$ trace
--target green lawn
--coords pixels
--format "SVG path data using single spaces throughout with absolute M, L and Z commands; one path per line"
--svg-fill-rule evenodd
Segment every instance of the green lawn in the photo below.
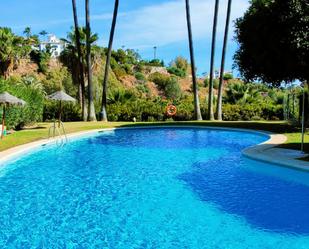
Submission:
M 70 133 L 88 130 L 115 127 L 131 127 L 135 126 L 158 125 L 196 125 L 205 126 L 226 127 L 243 128 L 255 130 L 262 130 L 277 133 L 282 133 L 286 135 L 288 139 L 286 143 L 280 147 L 286 148 L 299 149 L 300 145 L 301 137 L 299 129 L 295 128 L 284 122 L 223 122 L 193 121 L 191 122 L 172 122 L 150 123 L 140 123 L 118 122 L 110 122 L 106 123 L 100 122 L 75 122 L 65 123 L 66 133 Z M 13 147 L 49 137 L 48 136 L 48 128 L 51 123 L 41 123 L 36 127 L 22 130 L 7 136 L 2 140 L 0 142 L 0 152 Z M 305 138 L 305 151 L 309 154 L 309 134 L 307 130 Z

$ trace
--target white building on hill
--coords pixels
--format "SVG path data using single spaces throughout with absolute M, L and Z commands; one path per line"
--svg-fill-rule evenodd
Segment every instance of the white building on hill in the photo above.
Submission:
M 45 51 L 48 49 L 50 49 L 51 55 L 53 58 L 59 57 L 61 53 L 64 49 L 65 47 L 65 43 L 56 37 L 55 35 L 51 34 L 47 36 L 49 37 L 48 38 L 47 41 L 41 42 L 39 46 L 39 50 L 41 51 Z

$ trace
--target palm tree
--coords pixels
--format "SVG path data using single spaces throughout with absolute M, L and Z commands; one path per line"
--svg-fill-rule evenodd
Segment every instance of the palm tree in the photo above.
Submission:
M 43 30 L 38 34 L 41 35 L 43 37 L 44 37 L 48 34 L 47 31 Z
M 24 31 L 23 30 L 23 34 L 25 34 L 28 39 L 31 37 L 31 28 L 30 27 L 26 27 Z
M 109 42 L 108 47 L 108 51 L 106 60 L 104 76 L 103 83 L 102 105 L 101 109 L 100 118 L 101 121 L 108 121 L 107 116 L 107 90 L 107 85 L 109 74 L 110 61 L 111 57 L 113 41 L 114 37 L 115 30 L 117 19 L 118 12 L 119 0 L 115 0 L 115 3 L 113 17 L 110 34 Z
M 17 65 L 21 58 L 29 58 L 29 56 L 32 50 L 31 47 L 29 40 L 22 37 L 18 36 L 15 35 L 10 28 L 3 27 L 5 28 L 0 27 L 0 77 L 2 76 L 5 78 L 7 78 L 12 70 L 13 70 L 14 66 Z
M 209 89 L 208 106 L 208 119 L 210 120 L 214 120 L 213 103 L 213 80 L 214 68 L 215 48 L 216 39 L 217 23 L 218 16 L 219 0 L 216 0 L 215 4 L 214 15 L 213 29 L 212 36 L 211 58 L 210 67 Z
M 96 121 L 95 108 L 94 109 L 93 91 L 92 74 L 92 70 L 91 65 L 92 67 L 91 58 L 91 38 L 90 21 L 89 4 L 89 0 L 86 0 L 85 8 L 86 16 L 86 38 L 87 62 L 87 66 L 88 86 L 88 121 Z
M 78 57 L 78 61 L 79 75 L 78 79 L 79 79 L 80 90 L 81 94 L 80 93 L 80 98 L 82 113 L 83 120 L 86 121 L 87 119 L 87 111 L 86 104 L 85 91 L 85 87 L 84 72 L 82 55 L 81 48 L 80 39 L 80 35 L 78 22 L 76 6 L 76 1 L 74 0 L 72 0 L 73 16 L 74 20 L 75 32 L 75 42 L 77 50 Z
M 225 29 L 223 46 L 222 55 L 221 65 L 220 70 L 220 76 L 218 92 L 217 113 L 217 119 L 220 121 L 222 121 L 222 102 L 223 86 L 223 82 L 225 63 L 226 49 L 227 45 L 228 35 L 230 19 L 231 11 L 232 0 L 228 0 L 227 14 L 226 19 Z
M 13 34 L 10 28 L 7 28 L 3 27 L 5 28 L 0 28 L 0 76 L 4 76 L 4 78 L 7 78 L 9 74 L 10 69 L 13 68 L 14 62 L 14 58 L 16 54 L 16 45 L 18 45 L 16 36 Z
M 195 60 L 194 55 L 194 51 L 192 35 L 191 21 L 190 12 L 190 5 L 189 0 L 186 0 L 186 15 L 188 30 L 189 47 L 190 51 L 191 64 L 192 78 L 193 83 L 194 101 L 194 118 L 197 120 L 202 120 L 202 117 L 200 107 L 198 92 L 196 76 Z

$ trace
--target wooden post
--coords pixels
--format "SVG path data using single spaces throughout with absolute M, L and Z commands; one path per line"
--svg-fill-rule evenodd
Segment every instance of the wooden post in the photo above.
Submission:
M 6 108 L 5 104 L 5 102 L 3 106 L 3 111 L 2 124 L 1 139 L 3 139 L 4 135 L 5 120 L 5 114 L 6 110 L 5 106 Z
M 58 126 L 60 128 L 61 121 L 62 111 L 62 102 L 60 99 L 60 104 L 59 113 Z

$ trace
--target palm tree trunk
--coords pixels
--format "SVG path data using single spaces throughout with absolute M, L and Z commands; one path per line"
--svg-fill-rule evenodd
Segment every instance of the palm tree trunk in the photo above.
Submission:
M 228 35 L 230 20 L 231 10 L 232 0 L 228 0 L 227 14 L 226 19 L 225 29 L 223 46 L 222 55 L 221 65 L 220 70 L 220 76 L 218 93 L 217 112 L 217 119 L 220 121 L 222 121 L 222 101 L 223 87 L 223 83 L 225 64 L 226 49 L 227 47 Z
M 86 0 L 86 4 L 85 8 L 86 12 L 86 40 L 87 60 L 87 67 L 88 87 L 88 121 L 96 121 L 95 108 L 94 109 L 93 90 L 92 76 L 91 50 L 90 37 L 91 33 L 90 26 L 90 21 L 89 4 L 89 0 Z
M 196 75 L 196 69 L 195 64 L 194 51 L 192 35 L 191 19 L 190 12 L 190 4 L 189 0 L 186 0 L 186 15 L 188 30 L 189 45 L 190 53 L 191 64 L 192 78 L 193 83 L 194 103 L 194 118 L 197 120 L 202 120 L 202 117 L 200 108 L 200 104 L 199 100 L 197 84 Z
M 81 100 L 80 98 L 82 112 L 82 116 L 84 121 L 88 120 L 87 119 L 87 112 L 85 94 L 85 84 L 84 77 L 83 62 L 81 49 L 80 38 L 79 28 L 77 15 L 76 6 L 76 1 L 74 0 L 72 0 L 73 15 L 75 28 L 76 46 L 77 47 L 78 59 L 79 64 L 78 67 L 79 68 L 78 77 L 80 86 L 81 94 L 80 93 Z
M 113 41 L 114 37 L 115 30 L 117 19 L 118 12 L 119 0 L 115 0 L 115 3 L 113 17 L 110 34 L 108 47 L 108 51 L 106 61 L 104 75 L 103 84 L 102 103 L 101 111 L 100 116 L 100 120 L 105 122 L 108 121 L 107 116 L 107 85 L 109 74 L 110 61 L 111 57 Z
M 208 108 L 208 119 L 210 120 L 214 120 L 213 103 L 213 82 L 214 66 L 215 50 L 216 40 L 217 22 L 218 16 L 219 0 L 216 0 L 215 4 L 214 15 L 213 29 L 212 36 L 211 58 L 210 69 L 209 88 Z

